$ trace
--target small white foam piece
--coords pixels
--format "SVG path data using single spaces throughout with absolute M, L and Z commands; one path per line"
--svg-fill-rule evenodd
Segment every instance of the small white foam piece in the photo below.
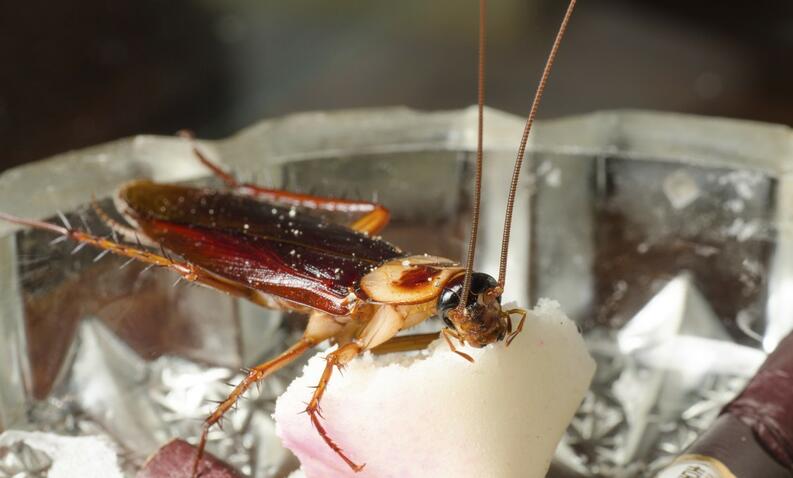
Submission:
M 52 464 L 47 474 L 48 478 L 124 478 L 118 464 L 116 452 L 107 441 L 99 437 L 89 436 L 63 436 L 51 433 L 14 430 L 9 430 L 0 434 L 0 447 L 9 447 L 18 443 L 23 443 L 46 454 L 52 460 Z
M 673 208 L 679 210 L 684 208 L 691 204 L 700 196 L 701 192 L 696 180 L 684 169 L 680 169 L 671 173 L 664 179 L 662 188 L 666 196 Z
M 588 388 L 595 366 L 574 323 L 563 314 L 556 302 L 543 299 L 529 314 L 524 330 L 508 349 L 503 342 L 480 349 L 465 347 L 461 349 L 476 359 L 472 364 L 453 353 L 439 339 L 420 357 L 408 358 L 404 353 L 379 356 L 366 355 L 351 362 L 342 374 L 334 373 L 321 406 L 326 429 L 354 461 L 367 464 L 360 473 L 354 473 L 322 440 L 303 411 L 325 365 L 324 352 L 314 356 L 277 402 L 275 411 L 276 431 L 285 445 L 297 455 L 307 478 L 330 477 L 339 478 L 500 477 L 540 478 L 545 477 L 557 444 Z

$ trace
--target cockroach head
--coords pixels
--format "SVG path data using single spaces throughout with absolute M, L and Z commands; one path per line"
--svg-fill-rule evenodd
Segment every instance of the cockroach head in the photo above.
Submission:
M 464 307 L 459 307 L 463 290 L 464 274 L 460 274 L 447 282 L 438 300 L 437 310 L 438 314 L 449 328 L 453 329 L 464 342 L 475 347 L 481 347 L 497 341 L 503 340 L 510 331 L 508 317 L 501 309 L 501 289 L 496 279 L 486 273 L 472 273 L 470 290 L 466 299 Z

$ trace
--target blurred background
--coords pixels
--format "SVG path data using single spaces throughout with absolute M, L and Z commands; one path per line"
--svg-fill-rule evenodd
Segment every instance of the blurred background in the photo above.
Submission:
M 0 170 L 67 150 L 139 133 L 171 134 L 182 128 L 194 129 L 200 137 L 221 138 L 259 120 L 298 111 L 400 105 L 429 110 L 461 108 L 475 102 L 477 4 L 476 0 L 288 0 L 167 0 L 51 2 L 47 0 L 5 1 L 0 6 Z M 539 116 L 549 118 L 602 109 L 639 108 L 727 116 L 793 125 L 793 2 L 787 0 L 696 2 L 678 0 L 582 0 L 574 16 Z M 491 0 L 489 22 L 488 105 L 521 115 L 526 113 L 537 78 L 566 4 L 561 0 Z

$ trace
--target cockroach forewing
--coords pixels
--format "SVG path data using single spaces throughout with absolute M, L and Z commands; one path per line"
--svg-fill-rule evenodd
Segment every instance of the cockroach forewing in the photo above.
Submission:
M 193 264 L 224 279 L 316 309 L 335 315 L 348 315 L 351 311 L 350 294 L 357 289 L 362 276 L 386 260 L 403 255 L 401 251 L 385 241 L 369 237 L 343 226 L 326 222 L 316 217 L 300 214 L 298 210 L 230 192 L 147 182 L 134 182 L 122 189 L 119 193 L 121 212 L 130 217 L 144 235 Z
M 362 260 L 378 264 L 401 254 L 400 250 L 387 242 L 355 231 L 345 226 L 326 221 L 313 215 L 302 214 L 300 209 L 249 196 L 226 191 L 169 184 L 162 184 L 145 181 L 136 181 L 125 186 L 119 192 L 119 210 L 134 221 L 155 219 L 174 223 L 242 233 L 260 237 L 308 245 L 345 256 L 356 257 Z

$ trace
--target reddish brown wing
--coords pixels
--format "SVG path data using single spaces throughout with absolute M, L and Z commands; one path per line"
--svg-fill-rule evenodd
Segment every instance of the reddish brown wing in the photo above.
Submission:
M 317 309 L 336 315 L 346 315 L 351 311 L 346 301 L 351 291 L 357 289 L 362 276 L 385 261 L 403 255 L 399 249 L 386 242 L 290 208 L 242 195 L 221 191 L 147 182 L 135 182 L 122 189 L 119 195 L 125 209 L 121 211 L 137 223 L 139 228 L 145 235 L 194 264 L 225 279 Z

